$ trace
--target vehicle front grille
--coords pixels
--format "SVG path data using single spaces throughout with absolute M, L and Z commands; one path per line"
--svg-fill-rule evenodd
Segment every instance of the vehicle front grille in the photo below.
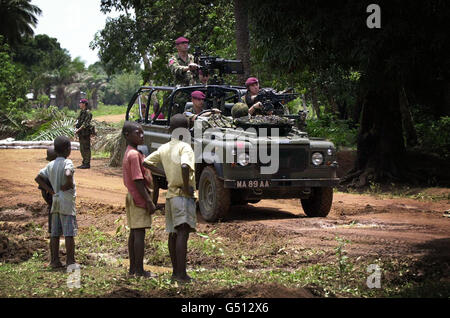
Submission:
M 284 146 L 280 145 L 279 150 L 279 167 L 278 172 L 271 176 L 271 178 L 289 178 L 289 175 L 295 172 L 300 172 L 305 170 L 307 166 L 308 160 L 308 154 L 305 148 L 299 147 L 298 145 Z M 270 164 L 264 164 L 261 166 L 269 166 Z

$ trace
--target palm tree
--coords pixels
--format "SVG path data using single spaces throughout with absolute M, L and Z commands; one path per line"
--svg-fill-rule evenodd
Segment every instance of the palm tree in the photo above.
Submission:
M 80 83 L 81 73 L 85 72 L 84 71 L 84 62 L 81 61 L 80 57 L 76 57 L 75 59 L 57 69 L 53 70 L 46 75 L 52 82 L 56 87 L 56 105 L 60 108 L 67 106 L 66 101 L 66 93 L 71 93 L 66 91 L 69 85 L 76 83 Z M 73 84 L 71 88 L 72 88 L 71 92 L 73 93 Z
M 23 36 L 31 36 L 35 33 L 31 27 L 35 27 L 38 21 L 36 16 L 41 14 L 43 12 L 37 6 L 30 4 L 31 0 L 0 0 L 0 34 L 4 36 L 8 44 L 12 47 L 21 42 Z

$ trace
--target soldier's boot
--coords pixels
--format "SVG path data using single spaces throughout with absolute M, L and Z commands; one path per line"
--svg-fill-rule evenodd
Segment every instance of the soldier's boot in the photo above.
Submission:
M 89 135 L 86 139 L 86 137 L 80 138 L 80 151 L 83 159 L 82 161 L 82 165 L 76 168 L 83 169 L 90 169 L 91 150 L 90 147 L 90 139 Z

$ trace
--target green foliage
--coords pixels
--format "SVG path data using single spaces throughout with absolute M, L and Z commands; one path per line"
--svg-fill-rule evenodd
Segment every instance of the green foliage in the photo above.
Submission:
M 418 123 L 415 126 L 417 132 L 420 145 L 420 148 L 425 151 L 435 153 L 442 156 L 446 158 L 450 158 L 450 116 L 445 116 L 447 117 L 442 117 L 438 120 L 428 120 L 424 122 Z
M 10 54 L 8 45 L 4 44 L 1 35 L 0 38 L 0 111 L 5 112 L 9 112 L 25 106 L 26 97 L 25 96 L 29 83 L 25 78 L 23 71 L 13 63 Z
M 331 140 L 338 149 L 342 147 L 356 147 L 357 128 L 352 128 L 351 121 L 341 120 L 336 119 L 336 117 L 330 114 L 325 114 L 322 118 L 318 119 L 311 119 L 307 120 L 307 124 L 306 129 L 310 137 L 320 137 L 325 138 Z
M 106 104 L 122 105 L 127 104 L 133 95 L 141 85 L 141 78 L 139 73 L 135 72 L 127 72 L 125 73 L 120 73 L 112 76 L 110 81 L 106 87 L 105 86 L 103 101 Z
M 25 116 L 30 121 L 38 123 L 33 127 L 27 131 L 26 139 L 33 140 L 52 140 L 61 135 L 65 135 L 69 137 L 74 137 L 74 126 L 76 122 L 76 113 L 65 108 L 61 110 L 54 106 L 49 106 L 51 107 L 34 109 Z
M 126 108 L 127 110 L 127 105 L 121 105 L 123 106 L 115 105 L 106 105 L 102 103 L 101 102 L 97 108 L 97 109 L 92 110 L 92 112 L 94 119 L 99 116 L 114 115 L 123 114 L 125 119 Z
M 37 99 L 38 104 L 40 107 L 44 107 L 45 106 L 50 102 L 50 98 L 46 95 L 39 95 Z
M 149 2 L 143 2 L 124 0 L 116 0 L 112 1 L 103 1 L 101 7 L 103 12 L 108 12 L 114 9 L 124 12 L 119 18 L 108 20 L 104 29 L 97 33 L 90 47 L 99 49 L 99 54 L 109 75 L 124 70 L 131 71 L 137 63 L 144 61 L 145 69 L 143 73 L 144 81 L 152 80 L 156 83 L 166 85 L 172 80 L 167 65 L 167 55 L 176 51 L 173 41 L 180 36 L 185 36 L 190 39 L 192 47 L 199 45 L 206 51 L 217 54 L 224 54 L 228 57 L 234 51 L 234 19 L 232 5 L 229 1 L 220 0 L 213 3 L 204 0 L 198 1 L 190 0 L 181 2 L 177 0 L 161 0 Z M 134 9 L 135 17 L 128 14 L 128 9 Z
M 75 131 L 74 127 L 76 123 L 76 119 L 70 118 L 61 118 L 59 119 L 54 119 L 49 126 L 47 123 L 46 126 L 37 136 L 32 139 L 35 140 L 53 140 L 57 137 L 65 135 L 70 138 L 74 137 L 74 133 Z
M 13 46 L 22 41 L 27 36 L 33 35 L 34 32 L 32 27 L 36 27 L 37 21 L 36 16 L 41 14 L 41 10 L 35 5 L 31 4 L 31 0 L 0 0 L 0 36 L 3 36 L 8 43 Z

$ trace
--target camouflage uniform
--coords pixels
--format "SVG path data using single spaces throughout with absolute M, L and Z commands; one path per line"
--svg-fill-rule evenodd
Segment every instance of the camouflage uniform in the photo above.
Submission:
M 77 120 L 76 128 L 82 128 L 78 133 L 80 146 L 80 150 L 83 160 L 82 165 L 90 167 L 91 152 L 90 145 L 90 139 L 92 128 L 91 123 L 92 117 L 92 113 L 88 109 L 84 110 L 81 110 Z
M 193 72 L 189 70 L 184 73 L 183 68 L 194 62 L 194 57 L 192 54 L 188 54 L 188 58 L 186 62 L 177 54 L 173 54 L 169 59 L 169 68 L 175 79 L 175 84 L 185 86 L 193 85 L 200 82 L 197 70 Z

